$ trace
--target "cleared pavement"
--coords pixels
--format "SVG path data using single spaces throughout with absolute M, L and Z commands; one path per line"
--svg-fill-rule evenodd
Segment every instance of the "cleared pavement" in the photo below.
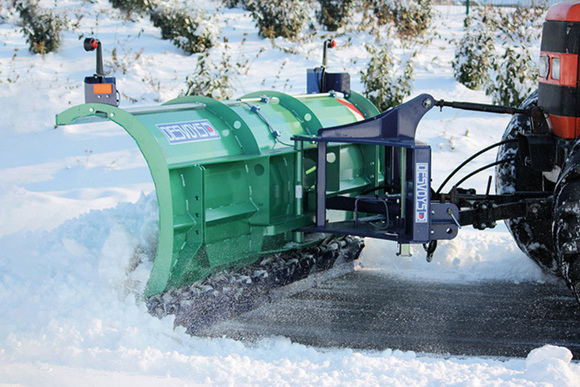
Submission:
M 575 359 L 580 359 L 580 307 L 563 283 L 556 284 L 491 282 L 482 282 L 470 284 L 448 284 L 410 281 L 370 271 L 361 270 L 330 280 L 310 289 L 243 314 L 197 333 L 197 335 L 253 340 L 260 337 L 285 336 L 296 342 L 321 347 L 346 347 L 356 349 L 384 350 L 388 348 L 441 354 L 524 357 L 533 349 L 548 344 L 565 346 L 573 352 Z

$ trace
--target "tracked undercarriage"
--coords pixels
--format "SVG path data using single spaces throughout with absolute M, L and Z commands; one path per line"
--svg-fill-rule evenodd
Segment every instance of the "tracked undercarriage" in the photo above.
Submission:
M 148 299 L 147 303 L 150 313 L 158 317 L 173 315 L 177 316 L 174 324 L 184 326 L 191 335 L 211 325 L 292 293 L 314 285 L 316 281 L 347 273 L 352 270 L 354 260 L 358 258 L 364 246 L 363 240 L 355 237 L 328 237 L 317 245 L 301 250 L 290 250 L 286 252 L 268 254 L 255 264 L 236 270 L 227 270 L 183 288 L 168 291 Z M 293 284 L 293 288 L 287 285 Z

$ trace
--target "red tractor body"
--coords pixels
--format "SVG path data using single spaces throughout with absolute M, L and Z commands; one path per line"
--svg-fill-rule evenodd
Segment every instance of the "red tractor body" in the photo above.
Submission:
M 579 104 L 580 100 L 579 75 L 580 71 L 578 57 L 580 46 L 580 1 L 571 1 L 554 5 L 549 9 L 543 29 L 539 67 L 539 78 L 538 105 L 543 107 L 549 115 L 549 119 L 554 135 L 562 138 L 573 139 L 580 135 L 580 111 Z

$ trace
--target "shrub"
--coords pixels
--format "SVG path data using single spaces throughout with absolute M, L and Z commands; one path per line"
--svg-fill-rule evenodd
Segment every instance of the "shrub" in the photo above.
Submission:
M 231 81 L 232 77 L 235 76 L 234 71 L 231 66 L 231 58 L 227 51 L 227 46 L 222 56 L 222 60 L 217 64 L 211 60 L 209 51 L 199 55 L 197 59 L 196 67 L 192 75 L 186 77 L 186 81 L 187 89 L 185 95 L 194 95 L 210 97 L 219 100 L 229 99 L 233 96 Z
M 528 47 L 539 38 L 541 30 L 541 17 L 545 8 L 541 6 L 532 8 L 519 8 L 514 11 L 507 12 L 496 7 L 477 7 L 473 18 L 466 18 L 465 33 L 456 50 L 455 59 L 452 63 L 455 77 L 459 82 L 472 89 L 485 88 L 486 94 L 491 96 L 494 103 L 512 106 L 519 106 L 535 86 L 537 78 L 537 68 Z M 496 51 L 503 52 L 501 56 L 497 56 Z
M 432 18 L 432 0 L 373 0 L 373 11 L 379 24 L 393 23 L 399 36 L 404 39 L 414 39 L 418 37 L 423 36 L 431 24 Z
M 162 39 L 169 39 L 174 45 L 191 54 L 203 52 L 212 47 L 215 43 L 218 34 L 212 28 L 210 22 L 206 20 L 205 12 L 199 9 L 172 8 L 159 6 L 150 15 L 152 23 L 161 30 Z
M 498 40 L 502 42 L 503 53 L 501 57 L 494 56 L 492 60 L 491 76 L 486 89 L 486 94 L 491 96 L 494 103 L 515 107 L 519 106 L 530 93 L 536 88 L 537 76 L 537 65 L 528 47 L 540 38 L 543 21 L 542 17 L 546 9 L 545 4 L 533 7 L 521 7 L 514 11 L 508 13 L 500 8 L 493 8 L 493 12 L 488 12 L 488 24 L 495 28 Z
M 282 37 L 295 40 L 304 28 L 310 16 L 311 6 L 310 2 L 302 0 L 289 0 L 285 1 L 275 0 L 248 0 L 246 5 L 255 21 L 261 36 L 268 38 Z
M 407 2 L 396 2 L 393 12 L 394 23 L 399 36 L 412 39 L 423 36 L 431 24 L 432 18 L 432 7 L 431 0 L 410 0 Z
M 245 9 L 245 6 L 246 0 L 221 0 L 224 5 L 228 8 L 236 8 L 240 3 Z
M 507 11 L 503 10 L 499 7 L 490 8 L 487 16 L 490 26 L 498 32 L 498 37 L 506 44 L 512 43 L 520 44 L 531 43 L 539 39 L 541 35 L 541 30 L 543 22 L 543 16 L 546 10 L 546 4 L 532 7 L 519 7 L 514 11 Z
M 529 49 L 525 47 L 516 47 L 512 48 L 508 47 L 500 58 L 494 59 L 493 67 L 496 76 L 489 83 L 486 89 L 486 94 L 491 96 L 493 103 L 515 107 L 520 106 L 524 99 L 536 88 L 537 74 L 537 69 Z
M 318 0 L 320 4 L 321 8 L 315 12 L 317 20 L 320 24 L 325 26 L 328 31 L 336 31 L 341 27 L 348 23 L 351 14 L 353 10 L 354 2 L 353 0 Z
M 414 54 L 410 55 L 404 60 L 400 60 L 394 57 L 386 45 L 380 48 L 375 46 L 367 45 L 366 47 L 371 57 L 366 71 L 361 71 L 361 80 L 365 86 L 365 90 L 363 94 L 381 111 L 385 111 L 389 108 L 401 104 L 405 98 L 411 94 L 414 78 L 414 72 L 412 59 Z
M 22 19 L 23 26 L 22 30 L 26 37 L 30 51 L 43 55 L 50 52 L 57 50 L 60 44 L 60 33 L 64 26 L 63 21 L 51 12 L 46 10 L 39 10 L 37 1 L 26 1 L 18 2 L 16 5 Z
M 479 23 L 475 23 L 472 18 L 467 18 L 465 24 L 465 33 L 456 48 L 455 58 L 452 62 L 454 74 L 456 80 L 470 89 L 476 90 L 487 84 L 490 78 L 489 72 L 492 67 L 492 59 L 495 49 L 494 37 L 491 31 L 486 28 L 480 28 Z
M 378 24 L 383 25 L 393 21 L 392 17 L 392 13 L 391 9 L 394 3 L 390 0 L 373 0 L 369 1 L 367 0 L 366 3 L 372 9 L 373 13 L 377 20 Z
M 127 18 L 131 18 L 132 15 L 136 13 L 140 15 L 149 12 L 154 5 L 153 1 L 149 0 L 109 0 L 110 4 L 115 8 L 119 9 L 127 14 Z

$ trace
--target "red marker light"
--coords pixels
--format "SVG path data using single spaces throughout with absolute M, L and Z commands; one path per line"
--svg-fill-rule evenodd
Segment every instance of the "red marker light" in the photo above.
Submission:
M 330 44 L 331 49 L 332 48 L 335 48 L 337 44 L 335 40 L 332 40 Z
M 84 42 L 84 49 L 87 51 L 92 51 L 96 50 L 99 46 L 100 43 L 99 40 L 92 38 L 86 38 Z

